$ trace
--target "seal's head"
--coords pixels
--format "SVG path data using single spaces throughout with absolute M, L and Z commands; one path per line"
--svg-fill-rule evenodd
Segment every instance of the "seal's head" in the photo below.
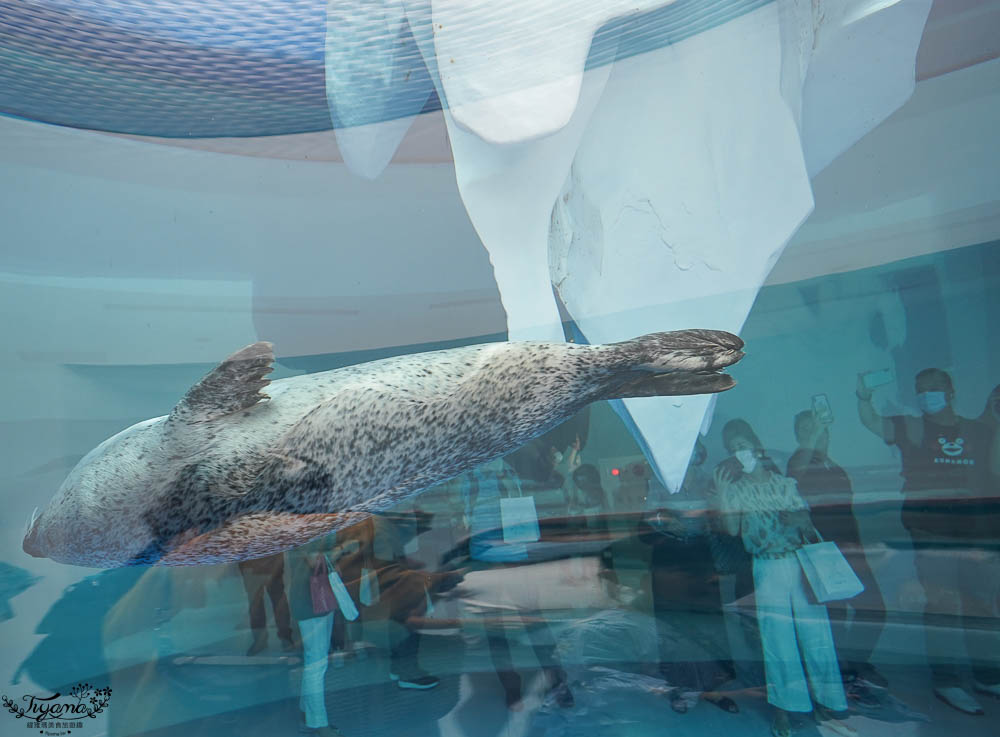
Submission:
M 61 562 L 94 567 L 115 567 L 125 565 L 148 543 L 147 525 L 143 522 L 144 500 L 155 494 L 148 484 L 156 476 L 158 433 L 161 417 L 134 425 L 106 440 L 85 456 L 69 474 L 50 503 L 40 515 L 33 514 L 22 544 L 25 552 L 36 557 L 46 557 Z

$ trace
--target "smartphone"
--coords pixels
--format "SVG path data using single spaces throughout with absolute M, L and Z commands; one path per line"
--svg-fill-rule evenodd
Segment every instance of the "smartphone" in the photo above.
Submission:
M 833 422 L 833 413 L 826 394 L 818 394 L 812 396 L 812 407 L 813 411 L 820 423 L 825 424 L 829 424 Z
M 865 387 L 869 390 L 894 382 L 894 375 L 891 368 L 887 368 L 880 370 L 866 372 L 862 376 L 862 381 Z

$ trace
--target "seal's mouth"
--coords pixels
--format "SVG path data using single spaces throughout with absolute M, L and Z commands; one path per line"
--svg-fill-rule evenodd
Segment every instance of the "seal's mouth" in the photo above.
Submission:
M 655 379 L 661 395 L 679 395 L 717 393 L 732 388 L 737 383 L 725 370 L 739 362 L 744 356 L 744 341 L 737 336 L 723 331 L 690 330 L 677 337 L 677 346 L 671 358 L 675 365 L 656 372 Z
M 663 385 L 671 387 L 670 395 L 678 395 L 716 393 L 728 390 L 736 385 L 736 380 L 722 369 L 714 370 L 690 371 L 678 371 L 662 374 L 657 377 Z

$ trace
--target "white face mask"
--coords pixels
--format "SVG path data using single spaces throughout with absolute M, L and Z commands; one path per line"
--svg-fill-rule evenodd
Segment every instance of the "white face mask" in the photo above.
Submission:
M 564 457 L 562 453 L 557 450 L 553 455 L 554 464 L 558 465 L 562 462 Z
M 757 465 L 757 460 L 755 451 L 746 449 L 747 450 L 739 450 L 734 453 L 734 455 L 741 464 L 744 472 L 749 473 L 753 472 Z
M 928 392 L 922 392 L 917 395 L 918 404 L 922 412 L 926 414 L 935 414 L 945 409 L 948 405 L 948 403 L 945 392 L 937 391 L 932 391 Z

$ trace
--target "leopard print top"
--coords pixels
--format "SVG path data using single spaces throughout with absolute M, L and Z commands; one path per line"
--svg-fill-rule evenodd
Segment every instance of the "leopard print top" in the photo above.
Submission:
M 808 505 L 799 494 L 794 479 L 771 472 L 765 482 L 753 482 L 745 475 L 725 487 L 721 496 L 721 507 L 724 514 L 738 515 L 739 529 L 745 548 L 751 555 L 763 557 L 777 556 L 792 552 L 803 545 L 799 530 L 795 526 L 787 524 L 786 517 L 789 512 L 808 510 Z

